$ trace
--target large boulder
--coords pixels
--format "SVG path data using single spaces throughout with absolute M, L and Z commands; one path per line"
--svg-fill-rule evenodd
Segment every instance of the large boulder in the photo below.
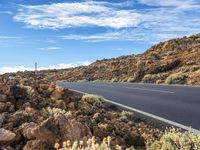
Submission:
M 3 143 L 4 144 L 5 143 L 9 143 L 13 141 L 14 141 L 15 137 L 16 139 L 16 134 L 11 131 L 7 130 L 3 128 L 0 128 L 0 144 Z
M 90 129 L 85 125 L 73 120 L 69 120 L 62 114 L 57 114 L 44 121 L 38 126 L 34 129 L 32 131 L 34 137 L 35 135 L 36 139 L 52 144 L 55 144 L 55 142 L 69 140 L 73 141 L 78 140 L 89 137 L 92 135 Z

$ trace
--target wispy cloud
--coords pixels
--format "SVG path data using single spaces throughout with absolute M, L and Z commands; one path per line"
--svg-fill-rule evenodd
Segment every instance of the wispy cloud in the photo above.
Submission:
M 70 34 L 58 37 L 67 40 L 79 40 L 89 42 L 96 42 L 118 40 L 137 41 L 154 43 L 171 38 L 194 34 L 200 32 L 200 18 L 199 20 L 200 12 L 200 3 L 196 0 L 170 0 L 166 1 L 156 0 L 144 0 L 130 1 L 131 0 L 120 3 L 114 3 L 102 1 L 88 1 L 69 3 L 71 2 L 61 3 L 56 3 L 45 5 L 21 5 L 17 14 L 13 17 L 17 21 L 22 22 L 29 28 L 44 29 L 59 29 L 76 27 L 78 32 L 78 27 L 89 27 L 93 26 L 98 27 L 103 27 L 105 30 L 99 33 L 94 33 L 86 35 L 81 33 L 79 34 Z M 146 5 L 143 9 L 138 9 L 133 5 L 136 3 Z
M 44 67 L 38 67 L 38 70 L 42 70 L 57 69 L 62 69 L 71 68 L 79 66 L 86 66 L 92 63 L 88 61 L 84 61 L 82 62 L 73 63 L 63 64 L 65 63 L 55 65 L 51 65 Z M 10 73 L 21 71 L 33 71 L 34 69 L 34 67 L 17 66 L 16 66 L 12 66 L 14 67 L 0 67 L 0 74 L 9 73 Z
M 63 48 L 59 47 L 42 47 L 44 48 L 39 48 L 40 50 L 47 51 L 60 50 Z
M 62 39 L 67 40 L 80 40 L 88 42 L 97 42 L 106 41 L 115 40 L 119 40 L 121 35 L 122 35 L 121 32 L 112 32 L 108 33 L 105 33 L 93 35 L 67 35 L 61 36 Z
M 117 6 L 117 3 L 102 2 L 92 1 L 87 2 L 64 3 L 56 3 L 48 5 L 41 5 L 31 6 L 21 5 L 19 11 L 15 17 L 13 18 L 17 21 L 25 23 L 28 28 L 41 28 L 60 29 L 72 27 L 80 27 L 91 26 L 108 27 L 118 29 L 126 27 L 132 27 L 137 26 L 140 22 L 141 17 L 139 13 L 135 12 L 134 10 L 130 10 L 118 9 L 118 5 L 125 5 L 125 3 L 119 3 Z

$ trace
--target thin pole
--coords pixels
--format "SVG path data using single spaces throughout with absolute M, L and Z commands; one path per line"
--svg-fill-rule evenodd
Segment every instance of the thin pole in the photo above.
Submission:
M 37 88 L 37 73 L 38 75 L 37 68 L 37 62 L 35 62 L 35 88 Z

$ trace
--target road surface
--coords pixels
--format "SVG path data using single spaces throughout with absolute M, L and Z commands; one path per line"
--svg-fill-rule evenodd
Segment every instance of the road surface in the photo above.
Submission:
M 64 87 L 76 90 L 87 93 L 100 95 L 107 99 L 142 111 L 155 115 L 174 122 L 179 123 L 186 126 L 190 126 L 195 129 L 200 129 L 200 87 L 180 86 L 161 85 L 147 84 L 140 84 L 118 83 L 101 83 L 85 82 L 81 83 L 59 82 L 58 84 Z

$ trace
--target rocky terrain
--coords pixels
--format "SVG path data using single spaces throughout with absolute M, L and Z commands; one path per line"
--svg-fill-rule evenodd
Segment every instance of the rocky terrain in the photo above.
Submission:
M 115 109 L 105 105 L 101 99 L 97 100 L 86 96 L 83 97 L 75 95 L 69 90 L 61 88 L 54 83 L 49 81 L 49 77 L 39 73 L 36 83 L 34 79 L 34 73 L 30 72 L 23 72 L 25 73 L 7 74 L 0 76 L 0 150 L 53 150 L 55 143 L 61 143 L 68 140 L 72 141 L 81 140 L 86 141 L 94 135 L 99 141 L 108 136 L 112 138 L 111 146 L 118 145 L 125 147 L 133 146 L 136 148 L 140 148 L 145 149 L 147 141 L 157 139 L 161 132 L 147 123 L 139 119 L 136 119 L 132 113 Z
M 110 59 L 106 59 L 99 61 L 97 61 L 88 66 L 62 70 L 47 71 L 46 73 L 50 76 L 49 77 L 55 80 L 79 81 L 90 81 L 119 82 L 140 82 L 147 83 L 170 84 L 181 84 L 196 85 L 200 85 L 200 34 L 199 34 L 188 37 L 185 37 L 164 42 L 158 44 L 152 47 L 142 54 L 137 55 L 123 56 L 118 58 Z
M 35 79 L 34 72 L 28 72 L 8 73 L 0 76 L 0 150 L 51 150 L 55 149 L 55 142 L 57 147 L 64 141 L 83 141 L 83 145 L 94 136 L 98 142 L 109 136 L 112 139 L 111 144 L 111 150 L 117 145 L 121 145 L 123 150 L 123 148 L 132 146 L 137 149 L 147 149 L 148 141 L 155 141 L 149 150 L 160 149 L 167 149 L 170 145 L 176 149 L 185 148 L 187 144 L 188 149 L 200 149 L 199 135 L 174 131 L 164 134 L 161 130 L 154 127 L 148 123 L 135 117 L 132 113 L 118 110 L 114 107 L 107 106 L 101 99 L 93 96 L 79 96 L 68 90 L 60 87 L 55 84 L 56 80 L 79 81 L 91 81 L 122 82 L 135 82 L 154 83 L 177 84 L 185 84 L 200 85 L 200 35 L 193 36 L 176 39 L 161 43 L 147 50 L 144 54 L 125 56 L 117 58 L 98 61 L 86 67 L 79 67 L 70 69 L 58 70 L 39 71 Z

